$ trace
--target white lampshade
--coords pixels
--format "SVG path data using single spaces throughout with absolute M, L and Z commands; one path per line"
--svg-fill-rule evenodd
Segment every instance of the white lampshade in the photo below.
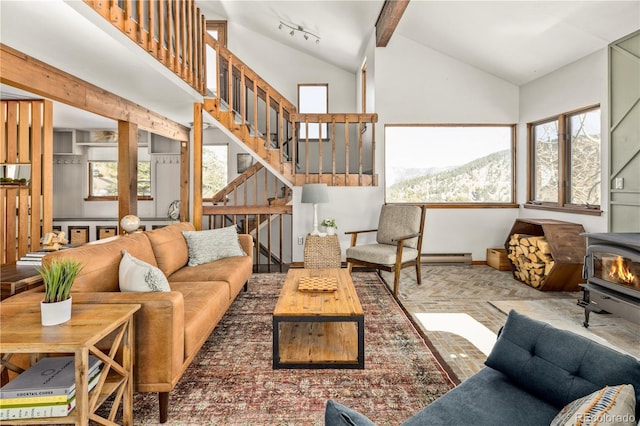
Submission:
M 327 185 L 325 184 L 304 184 L 302 190 L 302 196 L 301 203 L 310 203 L 314 204 L 323 203 L 328 203 L 329 199 Z
M 313 229 L 310 235 L 319 235 L 317 212 L 317 203 L 326 203 L 329 201 L 327 185 L 325 184 L 305 184 L 302 189 L 302 196 L 301 203 L 309 203 L 313 204 Z
M 120 226 L 125 233 L 130 233 L 134 232 L 139 228 L 140 224 L 140 220 L 137 216 L 133 215 L 127 215 L 122 218 L 120 222 Z

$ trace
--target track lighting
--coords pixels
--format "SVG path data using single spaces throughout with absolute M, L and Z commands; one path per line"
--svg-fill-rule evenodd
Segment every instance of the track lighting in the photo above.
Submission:
M 288 34 L 292 37 L 298 32 L 302 33 L 305 40 L 309 40 L 310 36 L 311 37 L 315 38 L 315 44 L 319 44 L 320 40 L 320 36 L 317 35 L 305 29 L 301 25 L 291 24 L 280 20 L 279 24 L 278 29 L 282 30 L 284 26 L 285 27 L 291 30 Z

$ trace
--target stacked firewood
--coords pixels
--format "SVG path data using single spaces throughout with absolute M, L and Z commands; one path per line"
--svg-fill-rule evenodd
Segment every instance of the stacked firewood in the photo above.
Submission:
M 549 244 L 544 236 L 536 236 L 514 233 L 511 237 L 508 244 L 508 252 L 507 256 L 515 267 L 514 276 L 519 280 L 535 288 L 540 288 L 543 284 L 545 279 L 550 272 L 554 265 L 554 261 Z

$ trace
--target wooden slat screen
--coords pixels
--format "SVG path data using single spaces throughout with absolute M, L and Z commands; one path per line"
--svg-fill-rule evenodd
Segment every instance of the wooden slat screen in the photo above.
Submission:
M 31 175 L 28 184 L 1 183 L 0 188 L 0 215 L 2 219 L 0 264 L 13 264 L 27 252 L 39 250 L 42 233 L 52 231 L 52 172 L 52 105 L 50 101 L 36 100 L 2 100 L 0 104 L 0 117 L 1 123 L 0 138 L 4 142 L 0 148 L 0 164 L 5 165 L 18 164 L 31 165 Z M 44 193 L 47 188 L 51 189 L 49 193 Z M 48 160 L 49 167 L 44 167 Z

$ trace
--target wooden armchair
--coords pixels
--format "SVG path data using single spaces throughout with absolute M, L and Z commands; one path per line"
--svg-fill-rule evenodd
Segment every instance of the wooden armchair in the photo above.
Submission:
M 408 205 L 392 205 L 386 204 L 382 206 L 377 229 L 345 232 L 345 234 L 351 234 L 351 245 L 346 251 L 347 265 L 350 273 L 353 265 L 365 266 L 379 270 L 394 272 L 394 279 L 393 294 L 397 297 L 401 269 L 410 266 L 416 266 L 417 283 L 421 285 L 420 254 L 426 210 L 426 206 Z M 377 232 L 376 243 L 357 246 L 357 238 L 360 233 Z

